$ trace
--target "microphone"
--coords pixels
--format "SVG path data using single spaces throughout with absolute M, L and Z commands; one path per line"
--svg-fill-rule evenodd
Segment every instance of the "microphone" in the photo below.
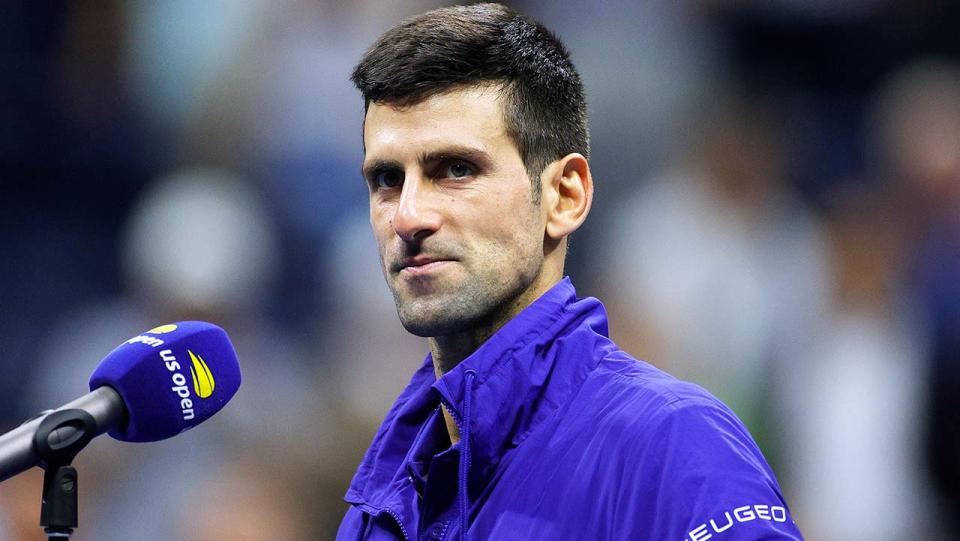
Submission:
M 81 438 L 89 439 L 107 432 L 115 439 L 131 442 L 150 442 L 172 437 L 201 423 L 219 411 L 235 394 L 242 381 L 236 353 L 224 330 L 213 324 L 197 321 L 184 321 L 156 327 L 124 342 L 102 360 L 92 374 L 89 383 L 91 392 L 51 412 L 47 412 L 0 436 L 0 482 L 42 463 L 35 441 L 38 429 L 45 419 L 64 410 L 83 410 L 92 420 L 91 424 L 63 423 L 41 434 L 52 446 Z

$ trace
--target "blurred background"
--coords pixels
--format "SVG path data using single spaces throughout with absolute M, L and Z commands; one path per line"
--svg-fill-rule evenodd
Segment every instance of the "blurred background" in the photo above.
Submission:
M 77 460 L 82 489 L 79 540 L 331 539 L 346 507 L 341 498 L 383 415 L 426 352 L 426 343 L 403 332 L 380 274 L 360 175 L 362 100 L 347 79 L 354 63 L 379 34 L 404 18 L 445 3 L 425 1 L 215 0 L 115 1 L 7 2 L 0 16 L 0 431 L 8 431 L 30 415 L 85 394 L 87 377 L 102 357 L 124 339 L 169 320 L 205 319 L 225 327 L 236 343 L 246 384 L 224 411 L 200 428 L 168 442 L 129 445 L 100 437 Z M 590 106 L 596 200 L 591 217 L 573 241 L 568 268 L 581 296 L 598 296 L 608 304 L 613 337 L 629 352 L 717 394 L 744 419 L 777 473 L 796 521 L 810 540 L 960 539 L 960 39 L 960 5 L 946 0 L 510 2 L 560 34 L 584 78 Z M 38 523 L 42 473 L 37 469 L 0 484 L 0 540 L 43 539 Z

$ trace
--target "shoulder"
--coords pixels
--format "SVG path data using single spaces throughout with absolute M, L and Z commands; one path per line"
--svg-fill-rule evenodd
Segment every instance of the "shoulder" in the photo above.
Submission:
M 588 378 L 577 400 L 601 422 L 620 426 L 625 445 L 633 452 L 667 452 L 677 448 L 686 448 L 685 455 L 696 454 L 695 449 L 705 449 L 704 460 L 719 461 L 726 453 L 733 453 L 766 473 L 770 470 L 750 433 L 733 411 L 701 386 L 678 379 L 643 361 L 637 360 L 620 350 L 614 350 L 605 356 Z
M 703 387 L 677 378 L 643 361 L 635 359 L 618 348 L 607 352 L 586 379 L 576 400 L 602 407 L 602 418 L 627 424 L 640 433 L 682 418 L 691 421 L 701 417 L 726 419 L 738 425 L 742 425 L 731 410 Z
M 617 519 L 630 524 L 641 524 L 659 533 L 655 538 L 697 538 L 699 532 L 721 533 L 726 525 L 744 535 L 759 535 L 774 532 L 786 534 L 783 538 L 798 536 L 775 476 L 748 430 L 732 411 L 702 387 L 675 378 L 644 362 L 636 360 L 621 351 L 615 351 L 605 357 L 589 377 L 571 410 L 576 409 L 594 417 L 595 434 L 603 438 L 604 457 L 622 471 L 618 491 L 645 503 L 648 512 L 640 515 L 627 513 Z

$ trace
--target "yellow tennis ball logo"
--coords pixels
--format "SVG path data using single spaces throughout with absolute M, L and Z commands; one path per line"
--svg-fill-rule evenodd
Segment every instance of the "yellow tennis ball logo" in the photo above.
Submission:
M 191 359 L 192 365 L 190 369 L 192 376 L 194 390 L 196 395 L 201 398 L 207 398 L 212 395 L 215 388 L 215 380 L 208 366 L 201 357 L 188 350 L 188 353 Z
M 166 325 L 159 326 L 145 332 L 152 334 L 163 334 L 171 332 L 177 329 L 177 325 L 173 324 L 168 324 Z

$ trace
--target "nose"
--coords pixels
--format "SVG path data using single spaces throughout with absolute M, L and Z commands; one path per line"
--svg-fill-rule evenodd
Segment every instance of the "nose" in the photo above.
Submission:
M 419 178 L 412 178 L 408 176 L 405 180 L 402 188 L 399 202 L 392 221 L 392 226 L 397 235 L 406 242 L 412 242 L 419 241 L 437 231 L 442 223 L 442 216 L 434 204 L 432 192 L 429 185 Z

